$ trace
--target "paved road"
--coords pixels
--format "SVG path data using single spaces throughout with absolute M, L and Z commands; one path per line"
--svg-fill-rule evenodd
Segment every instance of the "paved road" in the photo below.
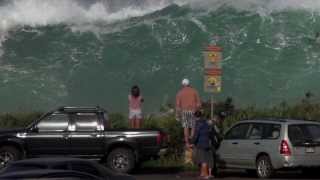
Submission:
M 136 180 L 193 180 L 198 179 L 197 175 L 199 175 L 195 172 L 182 172 L 174 169 L 170 170 L 171 169 L 163 170 L 150 170 L 146 169 L 133 175 L 138 179 Z M 299 180 L 320 179 L 320 173 L 319 171 L 319 175 L 314 175 L 307 177 L 299 172 L 280 172 L 271 180 L 288 180 L 286 179 L 294 180 Z M 249 175 L 243 171 L 224 171 L 220 173 L 219 177 L 213 179 L 221 180 L 223 179 L 245 180 L 248 180 L 257 179 L 257 178 Z

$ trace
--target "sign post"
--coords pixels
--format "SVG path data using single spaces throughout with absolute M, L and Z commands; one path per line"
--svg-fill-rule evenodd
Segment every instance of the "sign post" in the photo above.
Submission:
M 220 93 L 222 89 L 222 81 L 221 83 L 222 69 L 221 63 L 222 57 L 222 48 L 218 46 L 212 45 L 208 45 L 203 52 L 204 56 L 204 88 L 205 92 L 211 93 L 211 119 L 213 119 L 214 113 L 213 115 L 214 97 L 214 93 Z

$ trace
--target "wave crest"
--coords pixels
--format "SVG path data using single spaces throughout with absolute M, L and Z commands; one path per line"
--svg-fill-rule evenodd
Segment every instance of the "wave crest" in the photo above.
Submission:
M 182 6 L 187 6 L 193 8 L 204 8 L 210 11 L 214 11 L 222 7 L 231 7 L 239 11 L 247 11 L 256 13 L 262 16 L 267 16 L 274 12 L 292 9 L 294 10 L 301 9 L 313 12 L 320 12 L 320 0 L 304 0 L 303 3 L 299 0 L 240 0 L 154 0 L 89 0 L 68 0 L 64 1 L 60 0 L 0 0 L 0 49 L 2 43 L 6 40 L 9 31 L 15 28 L 26 26 L 35 27 L 62 24 L 68 25 L 71 30 L 82 31 L 91 31 L 95 33 L 97 25 L 99 26 L 112 23 L 134 17 L 142 16 L 162 9 L 170 5 L 175 4 Z
M 194 8 L 205 8 L 209 10 L 215 10 L 225 6 L 231 7 L 241 11 L 251 11 L 260 14 L 269 14 L 273 12 L 291 9 L 304 9 L 310 11 L 320 11 L 320 0 L 304 0 L 302 4 L 300 0 L 267 0 L 263 1 L 259 0 L 178 0 L 102 0 L 69 0 L 65 1 L 57 0 L 2 0 L 0 3 L 0 31 L 4 32 L 12 28 L 25 25 L 34 27 L 59 24 L 76 25 L 90 24 L 98 22 L 111 23 L 133 17 L 138 17 L 159 10 L 172 4 L 177 4 L 181 6 L 185 5 Z
M 142 3 L 142 5 L 138 5 L 133 3 L 129 4 L 123 4 L 123 6 L 119 5 L 112 7 L 113 1 L 92 1 L 89 3 L 85 1 L 75 0 L 62 1 L 60 0 L 13 0 L 13 1 L 0 5 L 0 29 L 5 30 L 19 25 L 38 26 L 42 26 L 60 24 L 83 24 L 101 21 L 108 23 L 110 23 L 132 17 L 142 16 L 146 14 L 162 8 L 167 5 L 165 0 L 152 1 L 155 3 Z

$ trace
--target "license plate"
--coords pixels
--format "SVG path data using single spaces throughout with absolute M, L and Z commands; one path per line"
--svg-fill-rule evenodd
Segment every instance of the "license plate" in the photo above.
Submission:
M 306 147 L 305 152 L 308 153 L 314 153 L 315 152 L 315 148 L 311 147 Z

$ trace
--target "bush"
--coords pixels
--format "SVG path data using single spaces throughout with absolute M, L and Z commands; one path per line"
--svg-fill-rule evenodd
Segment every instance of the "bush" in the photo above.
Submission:
M 109 116 L 110 124 L 109 124 L 111 128 L 120 129 L 124 129 L 129 127 L 129 123 L 127 117 L 120 113 L 113 113 L 109 114 Z
M 16 113 L 4 113 L 0 114 L 0 128 L 6 128 L 21 127 L 25 127 L 35 120 L 39 118 L 42 114 L 41 112 L 18 112 Z
M 167 114 L 163 116 L 152 116 L 154 115 L 149 116 L 144 120 L 143 127 L 146 128 L 159 128 L 168 134 L 169 142 L 168 147 L 168 154 L 170 154 L 170 159 L 173 159 L 178 160 L 183 152 L 184 143 L 183 142 L 183 130 L 180 124 L 180 122 L 176 121 L 175 116 L 172 114 Z

